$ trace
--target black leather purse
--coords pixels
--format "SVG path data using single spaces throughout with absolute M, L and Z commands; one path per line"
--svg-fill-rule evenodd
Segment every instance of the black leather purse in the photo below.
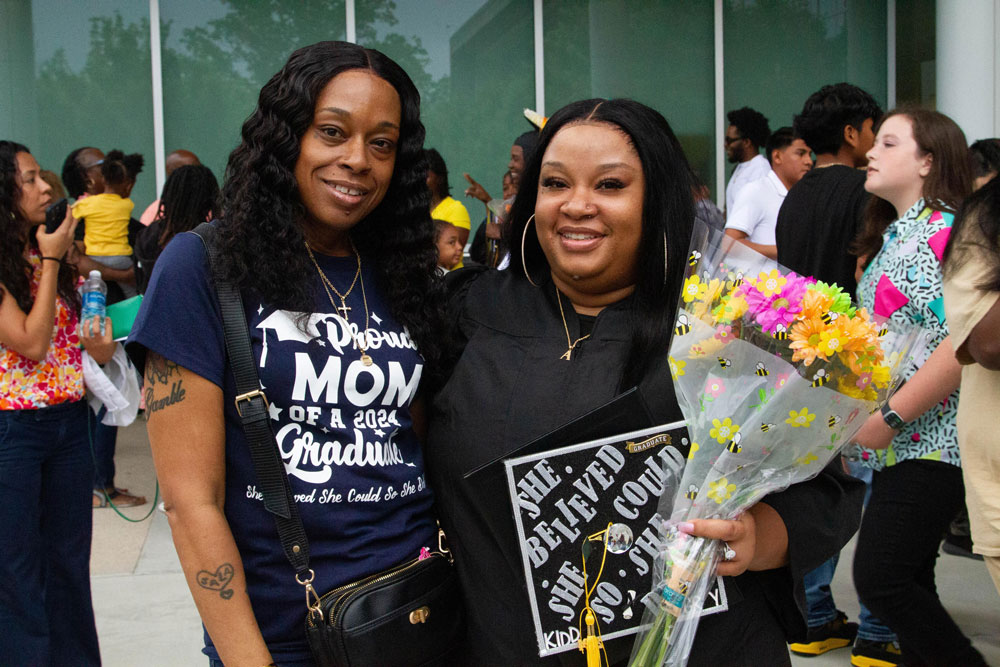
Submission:
M 216 227 L 204 222 L 193 231 L 201 238 L 207 250 L 221 312 L 227 353 L 236 384 L 236 407 L 246 434 L 264 505 L 274 518 L 282 549 L 295 571 L 295 581 L 304 587 L 306 599 L 305 633 L 317 667 L 417 667 L 449 664 L 448 655 L 458 645 L 464 630 L 464 609 L 457 577 L 450 552 L 445 548 L 443 532 L 439 530 L 437 550 L 425 548 L 418 558 L 339 587 L 319 597 L 313 586 L 314 572 L 309 567 L 309 545 L 271 428 L 267 401 L 257 374 L 241 297 L 235 286 L 220 277 L 217 267 L 217 253 L 213 241 Z

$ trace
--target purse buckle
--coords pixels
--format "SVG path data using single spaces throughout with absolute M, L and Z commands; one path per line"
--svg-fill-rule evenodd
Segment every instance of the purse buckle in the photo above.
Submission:
M 421 624 L 425 623 L 429 615 L 430 611 L 429 606 L 423 606 L 410 612 L 409 617 L 410 622 L 415 625 L 419 623 Z
M 295 578 L 296 582 L 305 588 L 305 594 L 308 613 L 309 617 L 317 616 L 319 622 L 323 622 L 324 618 L 319 597 L 312 585 L 315 575 L 313 570 L 309 569 L 308 579 L 302 580 L 297 572 Z
M 240 417 L 243 417 L 240 406 L 241 402 L 249 402 L 253 399 L 258 397 L 262 399 L 266 408 L 269 408 L 269 404 L 267 400 L 266 396 L 262 390 L 258 389 L 253 391 L 238 395 L 234 400 L 235 406 Z
M 454 562 L 453 556 L 449 548 L 445 544 L 447 538 L 442 528 L 438 524 L 438 544 L 439 552 L 447 558 L 450 564 Z

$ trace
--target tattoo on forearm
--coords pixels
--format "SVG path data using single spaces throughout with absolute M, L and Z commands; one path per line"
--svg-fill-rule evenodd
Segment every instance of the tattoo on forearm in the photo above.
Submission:
M 180 368 L 177 364 L 152 352 L 148 357 L 146 362 L 145 393 L 146 410 L 149 416 L 171 405 L 182 402 L 185 397 L 186 391 L 182 386 L 182 380 L 180 376 Z M 170 386 L 169 394 L 160 398 L 156 398 L 158 384 L 163 387 Z
M 234 569 L 232 565 L 228 563 L 224 563 L 213 572 L 202 570 L 197 573 L 196 577 L 198 585 L 207 590 L 218 591 L 221 598 L 228 601 L 233 595 L 233 590 L 227 586 L 232 582 L 234 574 Z

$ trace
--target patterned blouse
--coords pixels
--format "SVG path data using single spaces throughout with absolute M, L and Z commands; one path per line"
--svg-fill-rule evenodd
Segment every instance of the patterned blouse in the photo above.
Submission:
M 921 199 L 900 218 L 889 225 L 883 236 L 883 247 L 867 268 L 858 286 L 858 302 L 877 316 L 886 317 L 896 322 L 917 324 L 932 334 L 924 353 L 914 360 L 903 376 L 908 380 L 922 366 L 933 351 L 949 334 L 945 319 L 941 263 L 954 218 L 952 213 L 930 210 Z M 871 468 L 878 470 L 904 460 L 921 459 L 941 461 L 960 466 L 956 421 L 959 392 L 957 388 L 947 399 L 905 426 L 886 450 L 861 449 L 862 460 Z
M 51 342 L 45 359 L 38 363 L 0 344 L 0 410 L 35 409 L 67 402 L 81 400 L 84 396 L 84 385 L 82 367 L 82 352 L 78 330 L 78 315 L 60 299 L 56 300 L 55 325 Z M 39 252 L 33 248 L 29 251 L 28 259 L 32 269 L 31 294 L 34 299 L 41 277 L 41 261 Z M 4 298 L 11 298 L 8 293 Z

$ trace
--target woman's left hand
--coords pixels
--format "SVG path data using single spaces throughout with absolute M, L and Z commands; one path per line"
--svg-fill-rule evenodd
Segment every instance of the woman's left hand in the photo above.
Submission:
M 870 449 L 885 449 L 891 444 L 898 431 L 890 428 L 880 413 L 876 412 L 867 419 L 852 439 L 853 442 Z
M 678 525 L 680 532 L 707 538 L 722 540 L 732 552 L 730 560 L 720 560 L 717 571 L 720 576 L 737 576 L 748 570 L 758 571 L 782 567 L 788 563 L 788 537 L 787 530 L 779 514 L 768 504 L 761 502 L 752 507 L 738 518 L 733 520 L 711 519 L 697 519 Z
M 85 350 L 97 363 L 102 365 L 110 361 L 114 353 L 116 344 L 112 336 L 112 323 L 110 319 L 105 317 L 102 328 L 100 318 L 94 317 L 81 323 L 81 341 Z
M 679 525 L 680 531 L 691 535 L 724 541 L 733 553 L 731 560 L 719 560 L 718 571 L 719 576 L 738 576 L 748 569 L 756 552 L 756 528 L 753 514 L 748 511 L 735 520 L 711 519 L 696 519 Z

